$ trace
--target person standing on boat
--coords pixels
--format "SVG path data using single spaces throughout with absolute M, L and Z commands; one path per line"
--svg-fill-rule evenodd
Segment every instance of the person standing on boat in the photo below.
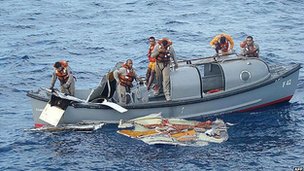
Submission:
M 149 90 L 152 83 L 154 79 L 155 71 L 155 63 L 156 59 L 151 57 L 151 55 L 155 46 L 156 42 L 154 37 L 150 37 L 149 40 L 150 45 L 149 47 L 148 54 L 147 54 L 149 62 L 146 74 L 146 80 L 147 90 Z
M 61 92 L 69 95 L 74 96 L 75 92 L 75 79 L 69 66 L 67 61 L 63 60 L 61 60 L 54 63 L 56 64 L 53 65 L 54 69 L 54 71 L 52 75 L 51 84 L 51 85 L 50 89 L 53 90 L 55 83 L 58 77 L 61 87 Z
M 127 104 L 127 93 L 130 93 L 131 87 L 133 86 L 132 83 L 134 80 L 135 79 L 139 81 L 139 79 L 134 69 L 133 68 L 133 61 L 130 59 L 128 59 L 122 66 L 122 67 L 117 70 L 116 69 L 113 73 L 113 75 L 117 82 L 117 90 L 116 88 L 119 98 L 119 103 L 122 104 Z
M 217 54 L 221 55 L 225 55 L 233 52 L 234 42 L 231 36 L 227 34 L 223 33 L 214 37 L 210 43 L 210 44 L 215 50 Z
M 241 53 L 241 55 L 249 57 L 259 57 L 259 45 L 257 44 L 253 41 L 253 37 L 251 36 L 247 36 L 246 40 L 240 43 L 240 47 L 242 48 Z
M 174 49 L 172 45 L 173 44 L 171 40 L 167 38 L 163 38 L 159 40 L 158 41 L 151 55 L 151 57 L 152 57 L 156 59 L 156 65 L 155 69 L 158 88 L 157 92 L 155 92 L 155 95 L 158 95 L 162 90 L 164 93 L 165 97 L 167 101 L 171 101 L 170 90 L 170 67 L 171 61 L 172 59 L 174 63 L 174 67 L 177 68 L 178 67 L 175 53 Z

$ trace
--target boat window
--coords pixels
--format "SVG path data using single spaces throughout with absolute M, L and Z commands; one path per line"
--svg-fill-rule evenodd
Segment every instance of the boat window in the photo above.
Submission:
M 204 94 L 205 93 L 212 92 L 216 92 L 215 90 L 219 91 L 224 90 L 224 77 L 222 73 L 222 71 L 219 65 L 217 64 L 212 64 L 208 63 L 210 64 L 206 64 L 199 67 L 198 68 L 201 74 L 202 80 L 202 85 Z
M 244 81 L 246 81 L 250 79 L 251 77 L 251 73 L 248 71 L 245 70 L 241 72 L 240 75 L 240 79 Z

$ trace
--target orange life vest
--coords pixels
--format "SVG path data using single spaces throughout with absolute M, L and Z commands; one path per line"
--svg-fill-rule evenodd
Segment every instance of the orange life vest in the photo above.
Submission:
M 148 51 L 148 58 L 150 62 L 155 62 L 156 60 L 156 59 L 151 57 L 151 55 L 153 51 L 155 46 L 151 46 L 151 44 Z
M 167 38 L 163 38 L 159 40 L 158 43 L 159 45 L 162 44 L 162 43 L 165 39 L 168 43 L 166 47 L 165 48 L 165 52 L 159 52 L 159 54 L 156 58 L 157 61 L 163 63 L 169 63 L 170 61 L 170 46 L 173 44 L 171 40 Z
M 221 44 L 220 45 L 222 52 L 228 52 L 229 46 L 229 44 L 227 40 L 226 39 L 225 43 Z
M 129 68 L 125 63 L 122 67 L 126 68 L 127 75 L 126 73 L 126 75 L 119 74 L 120 85 L 127 87 L 131 87 L 133 86 L 132 83 L 135 77 L 135 73 L 134 73 L 133 69 L 129 69 Z
M 63 60 L 58 61 L 60 62 L 61 66 L 63 69 L 60 71 L 56 70 L 56 75 L 60 81 L 60 82 L 65 83 L 66 83 L 69 77 L 69 74 L 67 69 L 68 67 L 68 62 Z

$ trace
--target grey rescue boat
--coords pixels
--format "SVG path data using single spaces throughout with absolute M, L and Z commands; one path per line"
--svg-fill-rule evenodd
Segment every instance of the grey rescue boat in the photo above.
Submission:
M 82 100 L 77 101 L 69 100 L 59 124 L 72 124 L 87 121 L 98 121 L 108 123 L 118 123 L 120 119 L 128 120 L 158 112 L 162 113 L 163 117 L 170 118 L 191 118 L 200 116 L 215 115 L 239 111 L 245 111 L 267 106 L 278 103 L 289 101 L 293 95 L 297 86 L 299 74 L 300 64 L 291 64 L 287 66 L 268 64 L 264 61 L 258 58 L 246 58 L 235 54 L 230 56 L 204 58 L 189 60 L 179 61 L 179 68 L 171 70 L 170 78 L 171 96 L 173 101 L 165 101 L 164 96 L 154 96 L 152 91 L 147 91 L 145 84 L 142 85 L 138 84 L 131 89 L 130 98 L 130 103 L 121 106 L 129 110 L 125 113 L 121 113 L 101 103 L 105 100 L 115 102 L 115 93 L 116 81 L 111 77 L 111 73 L 106 74 L 95 89 L 90 89 L 84 90 L 76 89 L 75 97 Z M 34 120 L 36 128 L 49 124 L 39 119 L 43 110 L 51 98 L 51 94 L 45 90 L 41 89 L 37 91 L 31 91 L 27 94 L 31 99 Z

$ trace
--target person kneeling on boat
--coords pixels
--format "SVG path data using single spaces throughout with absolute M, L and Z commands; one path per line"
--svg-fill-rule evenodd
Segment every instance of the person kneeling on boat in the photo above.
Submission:
M 172 45 L 173 44 L 171 40 L 167 38 L 163 38 L 158 41 L 151 55 L 151 57 L 155 58 L 156 60 L 156 65 L 155 69 L 156 75 L 157 84 L 159 88 L 155 94 L 156 95 L 160 94 L 162 90 L 163 90 L 166 100 L 167 101 L 171 101 L 170 90 L 170 68 L 171 60 L 173 60 L 174 64 L 174 68 L 177 68 L 178 66 L 174 49 Z
M 122 104 L 127 104 L 127 93 L 130 93 L 131 89 L 133 86 L 132 82 L 133 82 L 135 78 L 136 80 L 141 82 L 142 81 L 138 78 L 136 73 L 134 69 L 133 68 L 133 61 L 130 59 L 128 59 L 125 64 L 121 65 L 123 66 L 117 70 L 116 69 L 113 73 L 113 75 L 117 82 L 117 90 L 116 88 L 119 98 L 119 103 Z
M 245 41 L 241 42 L 240 46 L 242 49 L 241 55 L 249 57 L 259 57 L 259 45 L 257 44 L 253 41 L 253 37 L 252 36 L 248 36 Z
M 68 62 L 64 60 L 60 60 L 53 65 L 55 70 L 52 75 L 51 84 L 51 85 L 50 89 L 53 90 L 55 83 L 58 77 L 61 87 L 61 92 L 69 95 L 74 96 L 75 92 L 75 79 L 69 66 L 68 67 Z
M 225 55 L 229 54 L 233 52 L 234 42 L 231 36 L 227 34 L 223 33 L 214 37 L 210 44 L 215 50 L 218 55 Z

